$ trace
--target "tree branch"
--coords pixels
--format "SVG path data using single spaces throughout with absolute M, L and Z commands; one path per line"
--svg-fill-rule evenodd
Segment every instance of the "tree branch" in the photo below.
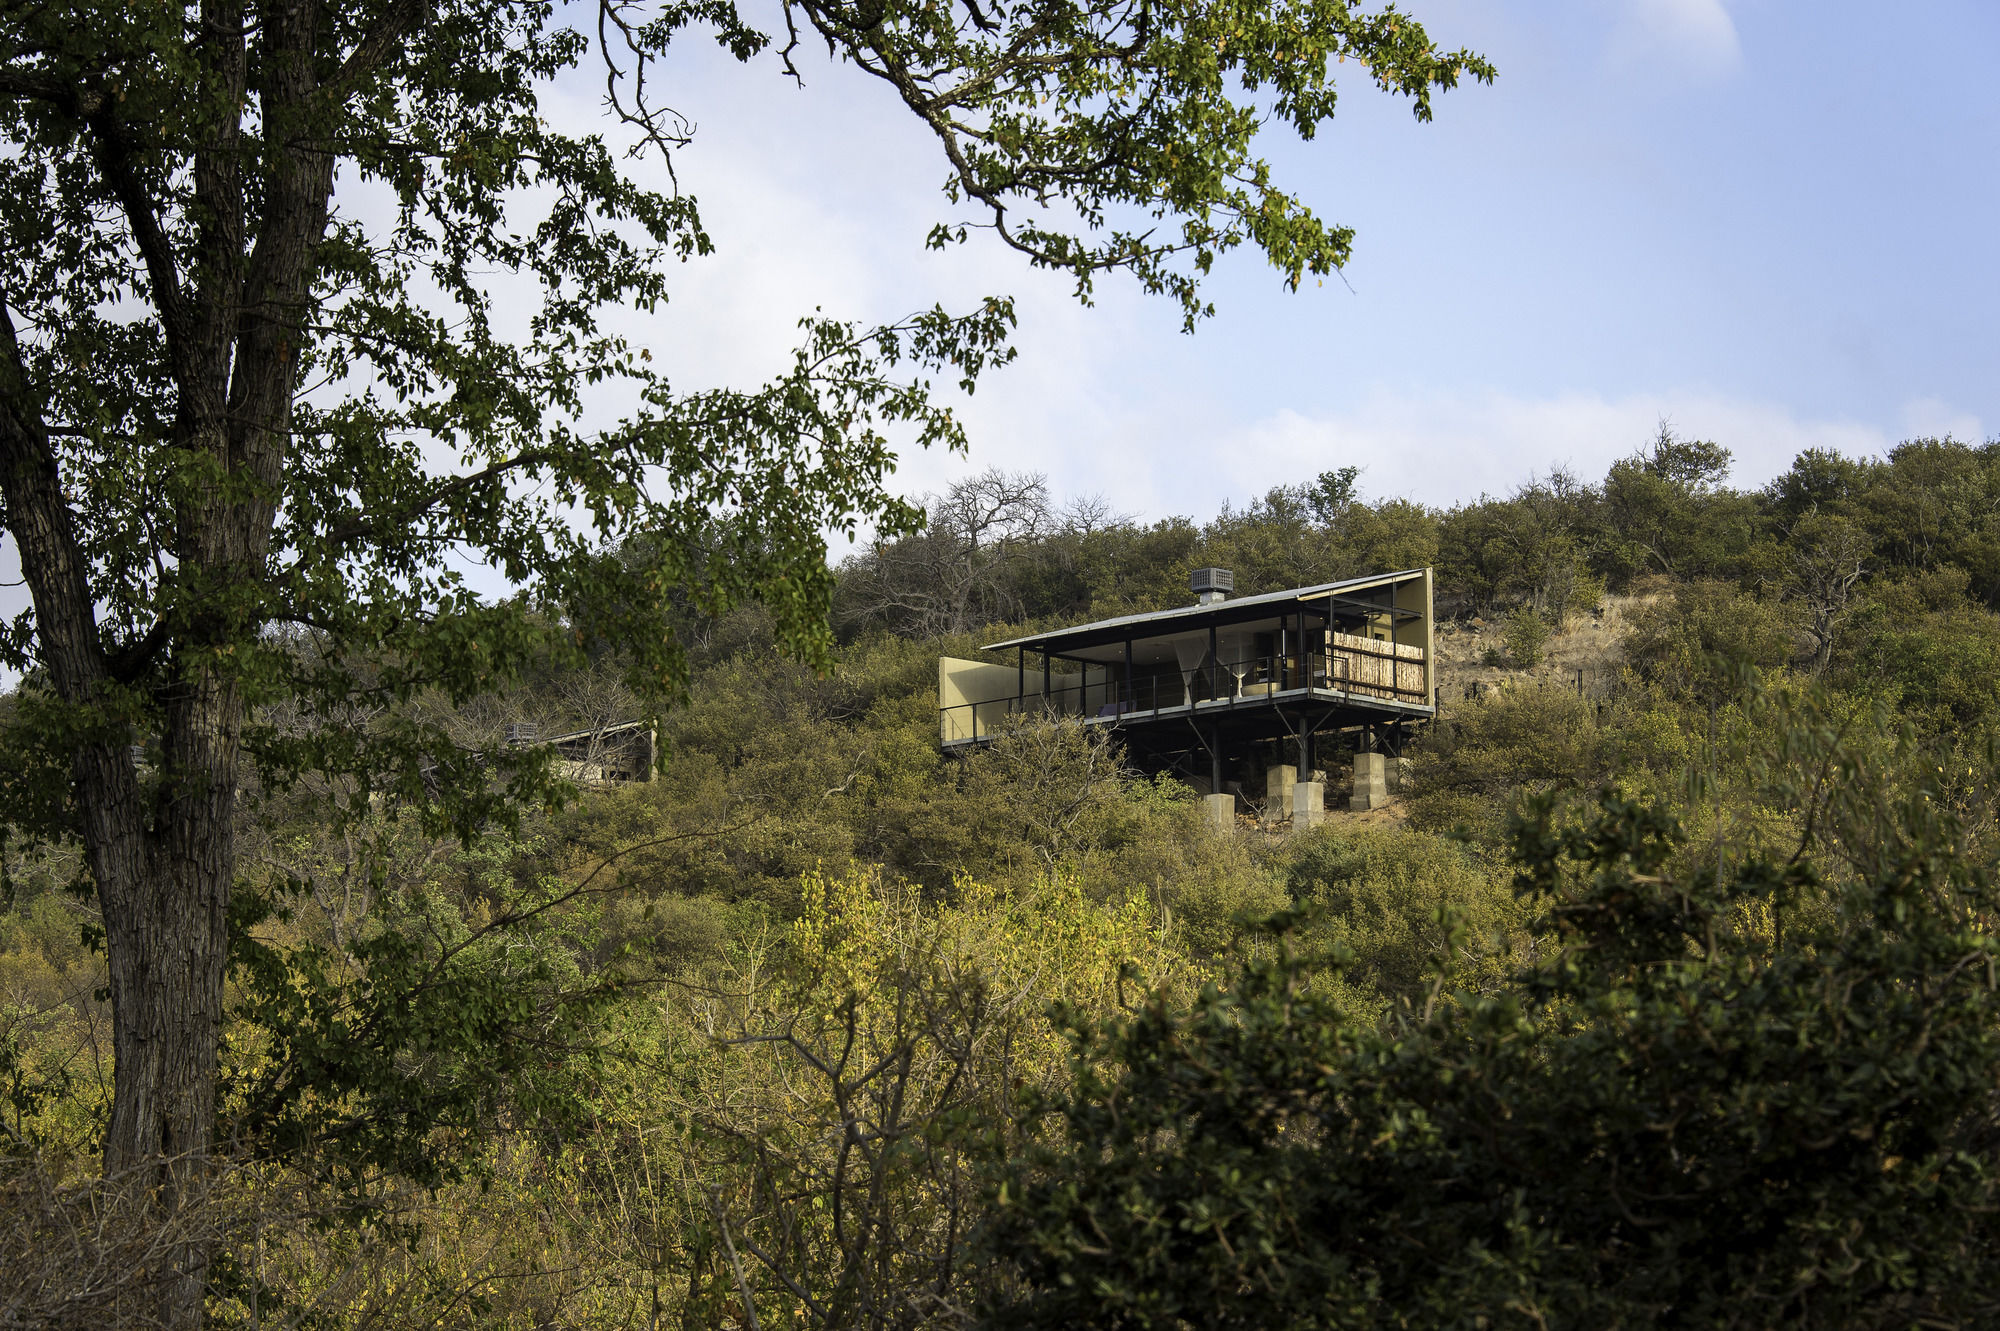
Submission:
M 85 701 L 105 675 L 105 666 L 86 575 L 87 566 L 63 492 L 59 468 L 41 417 L 38 396 L 29 380 L 5 293 L 0 291 L 0 497 L 4 497 L 6 528 L 16 541 L 24 580 L 28 582 L 37 612 L 37 634 L 59 695 L 72 702 Z
M 106 104 L 103 93 L 53 75 L 30 69 L 8 68 L 0 70 L 0 98 L 11 100 L 38 100 L 56 104 L 81 119 L 95 114 Z
M 127 644 L 109 655 L 106 666 L 110 678 L 121 683 L 132 683 L 143 673 L 167 646 L 171 636 L 171 630 L 166 618 L 156 620 L 143 636 Z
M 400 0 L 383 17 L 380 23 L 359 42 L 335 72 L 318 90 L 318 96 L 330 104 L 343 99 L 384 66 L 405 45 L 405 39 L 429 17 L 431 0 Z
M 326 544 L 336 546 L 374 537 L 385 525 L 405 526 L 453 496 L 481 483 L 499 478 L 513 471 L 552 460 L 552 455 L 546 450 L 529 450 L 495 462 L 476 472 L 438 482 L 424 497 L 386 512 L 376 512 L 352 519 L 328 530 L 324 539 Z
M 111 103 L 99 97 L 97 108 L 84 118 L 92 133 L 99 171 L 123 213 L 146 268 L 155 308 L 158 312 L 176 378 L 184 394 L 195 392 L 201 381 L 183 296 L 179 267 L 172 244 L 160 222 L 153 201 L 133 165 L 132 146 L 117 122 Z M 195 404 L 183 401 L 183 410 Z

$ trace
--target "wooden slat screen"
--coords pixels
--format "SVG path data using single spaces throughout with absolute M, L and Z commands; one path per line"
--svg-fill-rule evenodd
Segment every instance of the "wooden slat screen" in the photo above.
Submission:
M 1426 693 L 1423 648 L 1328 631 L 1327 635 L 1330 683 L 1339 688 L 1343 681 L 1354 692 L 1386 697 L 1424 697 Z

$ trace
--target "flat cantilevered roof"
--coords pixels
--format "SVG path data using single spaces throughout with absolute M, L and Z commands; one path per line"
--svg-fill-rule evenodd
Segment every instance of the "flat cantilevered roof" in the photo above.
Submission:
M 1282 615 L 1288 607 L 1324 602 L 1330 610 L 1349 609 L 1369 614 L 1388 614 L 1397 619 L 1422 618 L 1417 611 L 1363 598 L 1358 593 L 1422 578 L 1426 569 L 1418 568 L 1281 591 L 1114 618 L 989 644 L 983 650 L 992 651 L 1021 648 L 1058 655 L 1122 641 L 1271 618 Z

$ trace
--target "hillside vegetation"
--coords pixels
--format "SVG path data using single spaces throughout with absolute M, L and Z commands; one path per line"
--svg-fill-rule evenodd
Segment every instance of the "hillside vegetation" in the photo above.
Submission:
M 665 764 L 654 781 L 586 791 L 465 844 L 391 800 L 336 835 L 322 814 L 342 790 L 244 791 L 245 857 L 224 1055 L 224 1130 L 237 1162 L 207 1216 L 229 1257 L 210 1294 L 217 1325 L 542 1327 L 1995 1325 L 1999 1030 L 1995 1023 L 1994 738 L 2000 731 L 2000 446 L 1919 439 L 1869 462 L 1810 452 L 1763 490 L 1732 489 L 1725 449 L 1662 433 L 1595 483 L 1559 471 L 1449 511 L 1362 496 L 1351 468 L 1278 490 L 1206 523 L 1126 519 L 1098 501 L 1057 503 L 1038 479 L 989 472 L 932 501 L 927 531 L 856 555 L 838 568 L 839 669 L 820 675 L 782 659 L 759 612 L 678 617 L 695 666 L 686 702 L 660 721 Z M 1130 770 L 1110 737 L 1072 724 L 1024 726 L 964 759 L 937 748 L 935 660 L 1009 632 L 1185 603 L 1191 567 L 1230 567 L 1241 595 L 1426 564 L 1438 569 L 1442 718 L 1412 746 L 1412 781 L 1386 817 L 1336 814 L 1311 834 L 1206 828 L 1187 787 Z M 143 1324 L 133 1275 L 155 1243 L 111 1182 L 87 1182 L 110 1095 L 99 927 L 73 845 L 9 844 L 0 941 L 0 1324 Z M 583 728 L 628 719 L 618 660 L 531 680 L 452 717 L 468 749 L 500 744 L 509 722 Z

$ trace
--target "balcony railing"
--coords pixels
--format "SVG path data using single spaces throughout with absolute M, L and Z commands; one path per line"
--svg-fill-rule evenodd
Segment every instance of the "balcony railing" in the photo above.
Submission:
M 1280 696 L 1307 691 L 1426 704 L 1428 700 L 1427 661 L 1417 649 L 1335 634 L 1330 651 L 1209 661 L 1193 669 L 1136 677 L 1128 688 L 1116 666 L 1094 681 L 1075 674 L 1054 675 L 1046 692 L 1038 687 L 1043 676 L 1029 671 L 1023 680 L 1029 691 L 1012 696 L 940 708 L 941 741 L 947 744 L 978 742 L 992 737 L 1016 717 L 1078 717 L 1089 723 L 1114 724 L 1263 703 Z

